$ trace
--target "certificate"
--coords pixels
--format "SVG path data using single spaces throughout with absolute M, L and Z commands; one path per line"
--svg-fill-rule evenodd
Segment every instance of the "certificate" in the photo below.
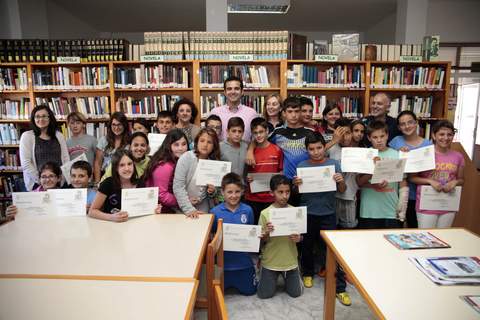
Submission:
M 161 146 L 166 136 L 166 134 L 160 134 L 152 133 L 148 133 L 148 136 L 150 151 L 149 155 L 152 156 Z
M 223 235 L 224 239 L 223 248 L 225 251 L 248 252 L 258 252 L 260 246 L 261 226 L 256 225 L 234 224 L 229 224 L 225 223 L 223 226 Z
M 62 174 L 68 184 L 71 184 L 70 173 L 71 168 L 74 162 L 81 161 L 81 160 L 89 162 L 85 154 L 84 153 L 80 155 L 72 160 L 67 162 L 63 165 L 61 167 Z
M 270 191 L 270 183 L 271 177 L 278 173 L 250 173 L 247 175 L 253 179 L 253 180 L 250 184 L 250 189 L 251 193 L 256 193 Z
M 18 215 L 40 215 L 42 216 L 53 215 L 51 208 L 51 198 L 49 192 L 12 192 L 12 200 L 13 204 L 17 207 L 18 211 Z
M 297 168 L 297 176 L 302 179 L 302 183 L 299 187 L 299 193 L 308 193 L 321 192 L 336 191 L 336 183 L 332 176 L 335 174 L 335 166 L 331 165 L 327 166 L 316 167 L 302 168 Z
M 435 169 L 436 165 L 435 164 L 435 153 L 433 145 L 426 147 L 415 149 L 408 152 L 404 152 L 400 151 L 399 154 L 400 159 L 407 159 L 405 167 L 405 173 L 409 173 L 426 171 Z
M 231 162 L 211 160 L 199 159 L 196 170 L 196 186 L 204 186 L 210 184 L 217 187 L 221 186 L 221 181 L 224 175 L 231 172 Z
M 341 159 L 341 168 L 342 172 L 350 172 L 359 173 L 372 174 L 374 170 L 374 163 L 373 159 L 378 156 L 378 150 L 371 148 L 342 148 Z
M 56 216 L 80 216 L 85 217 L 86 215 L 87 189 L 82 189 L 56 189 L 48 190 L 47 192 L 50 196 L 52 210 Z
M 273 225 L 274 231 L 269 234 L 273 237 L 278 236 L 287 236 L 293 234 L 299 234 L 307 232 L 307 206 L 301 207 L 273 208 L 270 209 L 269 219 L 272 225 Z
M 151 187 L 149 188 L 140 188 L 122 189 L 121 207 L 121 211 L 124 211 L 128 213 L 129 218 L 134 217 L 148 215 L 153 215 L 158 205 L 158 187 Z
M 459 211 L 460 202 L 462 187 L 458 186 L 449 193 L 441 192 L 436 191 L 432 186 L 425 185 L 421 187 L 420 201 L 419 208 L 422 210 L 430 210 L 453 211 Z
M 407 159 L 380 159 L 375 164 L 374 171 L 370 183 L 374 184 L 379 183 L 383 181 L 392 182 L 399 182 L 403 180 L 405 164 Z

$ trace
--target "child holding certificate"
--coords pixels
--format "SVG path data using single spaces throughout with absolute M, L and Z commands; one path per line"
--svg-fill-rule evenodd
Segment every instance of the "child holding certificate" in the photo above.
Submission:
M 199 159 L 220 160 L 220 151 L 218 137 L 214 130 L 207 128 L 202 128 L 194 140 L 195 149 L 184 153 L 179 159 L 175 168 L 173 187 L 173 191 L 181 211 L 189 217 L 193 218 L 197 218 L 199 214 L 209 212 L 215 205 L 215 198 L 217 194 L 216 188 L 212 185 L 197 185 L 196 176 L 196 170 Z
M 96 195 L 96 191 L 92 188 L 88 188 L 90 179 L 92 176 L 93 171 L 91 165 L 86 161 L 81 160 L 73 163 L 70 170 L 70 175 L 71 185 L 68 187 L 75 188 L 87 188 L 87 212 L 94 200 Z
M 144 175 L 145 183 L 147 187 L 159 187 L 158 199 L 158 203 L 162 204 L 162 212 L 174 212 L 178 206 L 177 201 L 173 193 L 173 183 L 175 167 L 178 160 L 185 152 L 189 150 L 187 136 L 179 129 L 172 129 L 167 135 L 162 145 L 153 155 Z
M 243 178 L 245 175 L 245 160 L 248 144 L 244 141 L 242 139 L 245 129 L 244 121 L 239 117 L 233 117 L 228 120 L 227 128 L 227 132 L 226 139 L 220 143 L 221 161 L 229 161 L 232 163 L 231 167 L 231 171 L 237 174 Z
M 221 186 L 224 202 L 213 208 L 211 212 L 215 217 L 213 228 L 213 232 L 215 232 L 218 219 L 223 219 L 223 222 L 229 224 L 239 224 L 250 225 L 254 223 L 253 211 L 251 207 L 241 202 L 241 198 L 244 188 L 242 180 L 238 174 L 232 172 L 225 175 L 222 180 Z M 256 275 L 254 266 L 252 260 L 247 252 L 242 252 L 224 251 L 224 289 L 232 287 L 237 289 L 242 295 L 253 295 L 256 291 Z
M 274 199 L 273 204 L 261 212 L 259 223 L 262 228 L 262 236 L 263 244 L 261 258 L 262 267 L 260 273 L 260 279 L 257 288 L 257 294 L 259 298 L 264 299 L 273 297 L 276 291 L 278 275 L 281 275 L 285 281 L 285 289 L 288 295 L 292 297 L 297 297 L 301 296 L 303 292 L 303 288 L 298 265 L 298 258 L 297 243 L 301 241 L 301 234 L 292 234 L 288 236 L 284 236 L 270 237 L 270 233 L 274 230 L 275 226 L 269 221 L 270 209 L 275 208 L 284 208 L 289 207 L 288 202 L 291 190 L 291 184 L 289 179 L 283 175 L 274 175 L 270 181 L 270 186 Z
M 369 183 L 372 175 L 368 174 L 358 174 L 357 179 L 358 185 L 361 189 L 360 216 L 359 227 L 365 229 L 398 228 L 402 226 L 400 221 L 404 221 L 407 207 L 408 197 L 408 185 L 405 178 L 400 182 L 390 182 L 384 181 L 375 184 Z M 386 123 L 381 121 L 372 121 L 367 128 L 367 136 L 373 148 L 378 149 L 378 158 L 383 159 L 398 159 L 399 156 L 397 151 L 387 146 L 388 136 L 388 127 Z
M 456 186 L 462 186 L 464 182 L 464 170 L 465 162 L 462 154 L 456 151 L 451 150 L 451 144 L 456 130 L 451 122 L 444 120 L 440 120 L 433 125 L 432 130 L 432 137 L 435 149 L 435 159 L 436 169 L 429 171 L 421 172 L 417 174 L 412 174 L 410 181 L 417 184 L 416 207 L 418 223 L 418 228 L 447 228 L 451 226 L 455 217 L 456 212 L 439 210 L 420 210 L 421 190 L 421 185 L 429 185 L 438 192 L 443 192 L 448 193 L 455 189 Z
M 302 244 L 302 252 L 301 259 L 303 274 L 303 282 L 306 288 L 310 288 L 313 286 L 314 264 L 314 244 L 318 243 L 320 247 L 321 266 L 326 266 L 326 244 L 320 236 L 320 230 L 332 230 L 336 229 L 336 191 L 331 191 L 321 192 L 301 193 L 300 205 L 308 207 L 307 218 L 307 232 L 304 237 Z M 335 181 L 337 191 L 343 193 L 346 189 L 345 182 L 341 172 L 340 165 L 337 160 L 326 158 L 326 143 L 321 134 L 317 132 L 305 138 L 305 145 L 309 155 L 309 159 L 299 163 L 298 168 L 324 167 L 329 166 L 334 170 L 330 178 Z M 351 301 L 346 289 L 346 285 L 343 272 L 339 269 L 337 273 L 337 284 L 336 288 L 337 296 L 340 302 L 345 305 L 351 305 Z M 295 177 L 293 182 L 297 187 L 303 184 L 301 177 Z
M 396 150 L 405 152 L 416 149 L 432 145 L 431 141 L 418 135 L 417 128 L 418 130 L 418 124 L 416 114 L 409 110 L 403 110 L 397 117 L 397 124 L 399 129 L 403 135 L 397 136 L 390 141 L 389 146 Z M 415 210 L 416 204 L 416 185 L 412 183 L 409 183 L 409 197 L 406 215 L 407 227 L 410 228 L 417 228 L 418 224 Z

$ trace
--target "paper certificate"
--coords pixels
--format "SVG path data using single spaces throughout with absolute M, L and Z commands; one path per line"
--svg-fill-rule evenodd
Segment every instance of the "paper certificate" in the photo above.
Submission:
M 421 186 L 421 191 L 419 208 L 422 210 L 430 210 L 453 211 L 459 211 L 460 202 L 462 187 L 458 186 L 449 193 L 442 192 L 438 192 L 430 186 L 424 185 L 426 186 Z
M 409 173 L 426 171 L 435 169 L 436 165 L 435 164 L 435 156 L 434 145 L 421 148 L 412 150 L 408 152 L 404 152 L 400 151 L 399 154 L 400 159 L 407 159 L 405 167 L 405 173 Z
M 374 165 L 373 158 L 378 157 L 378 150 L 371 148 L 342 148 L 341 159 L 341 168 L 342 172 L 350 172 L 359 173 L 372 174 L 374 170 Z
M 150 150 L 149 155 L 152 156 L 161 146 L 166 136 L 166 134 L 160 134 L 152 133 L 148 133 L 148 137 Z
M 333 178 L 333 176 L 335 173 L 335 166 L 331 165 L 329 166 L 316 167 L 302 168 L 297 168 L 297 176 L 302 179 L 302 183 L 299 187 L 299 193 L 310 193 L 319 192 L 336 191 L 336 183 Z
M 78 189 L 54 189 L 47 192 L 50 196 L 52 210 L 56 216 L 79 216 L 86 217 L 87 189 Z
M 129 218 L 134 217 L 148 215 L 153 215 L 158 205 L 158 187 L 151 187 L 149 188 L 140 188 L 122 189 L 121 207 L 121 211 L 124 211 L 128 213 Z
M 231 162 L 200 159 L 199 159 L 196 170 L 196 186 L 204 186 L 210 184 L 217 187 L 221 186 L 221 181 L 224 175 L 231 172 Z
M 13 204 L 17 207 L 18 211 L 18 215 L 53 215 L 51 208 L 51 195 L 47 192 L 12 192 L 12 200 Z
M 264 192 L 270 191 L 270 183 L 271 177 L 278 173 L 249 173 L 247 176 L 252 177 L 253 181 L 250 184 L 250 189 L 251 193 L 255 193 Z
M 260 246 L 261 226 L 255 225 L 233 224 L 228 224 L 224 223 L 223 226 L 223 233 L 224 239 L 223 248 L 225 251 L 248 252 L 258 252 Z
M 303 207 L 272 208 L 270 210 L 269 219 L 273 226 L 274 230 L 270 235 L 271 237 L 278 236 L 287 236 L 293 234 L 301 234 L 307 232 L 307 207 L 303 206 Z
M 371 180 L 371 184 L 381 183 L 382 181 L 393 182 L 398 182 L 403 180 L 405 164 L 407 159 L 380 159 L 375 164 L 374 171 Z
M 67 162 L 63 165 L 61 167 L 62 174 L 68 184 L 71 184 L 70 173 L 72 165 L 76 162 L 81 160 L 89 162 L 85 154 L 84 153 L 70 161 Z

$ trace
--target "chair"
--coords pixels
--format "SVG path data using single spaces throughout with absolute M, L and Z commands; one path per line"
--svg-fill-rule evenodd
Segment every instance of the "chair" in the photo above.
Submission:
M 217 229 L 213 238 L 207 247 L 206 266 L 206 277 L 208 308 L 208 319 L 213 320 L 217 319 L 216 314 L 214 281 L 216 281 L 218 287 L 223 296 L 224 273 L 223 270 L 224 265 L 223 248 L 223 219 L 219 219 L 217 223 Z
M 228 315 L 225 303 L 224 297 L 220 283 L 220 281 L 216 280 L 214 280 L 215 299 L 216 311 L 216 316 L 218 320 L 228 320 Z

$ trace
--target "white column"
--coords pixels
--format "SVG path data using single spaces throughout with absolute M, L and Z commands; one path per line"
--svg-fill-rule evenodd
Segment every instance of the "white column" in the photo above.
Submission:
M 227 0 L 206 0 L 206 31 L 228 31 L 228 23 L 227 4 Z
M 401 43 L 410 44 L 421 44 L 424 36 L 426 35 L 427 23 L 428 0 L 397 0 L 396 29 L 396 43 L 403 44 Z

